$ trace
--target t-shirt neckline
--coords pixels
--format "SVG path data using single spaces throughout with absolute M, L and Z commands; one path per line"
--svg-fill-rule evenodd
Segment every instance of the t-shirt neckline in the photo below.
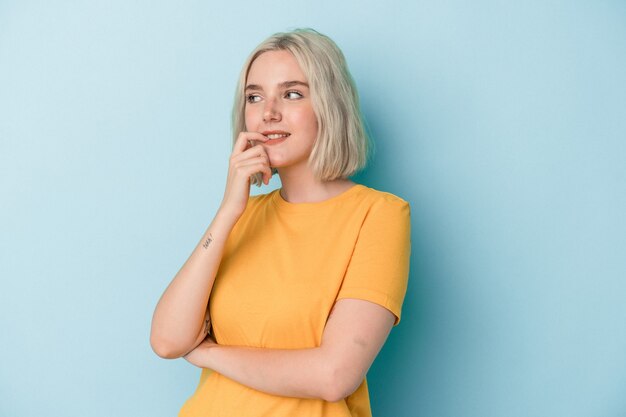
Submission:
M 292 203 L 287 201 L 281 196 L 280 191 L 282 189 L 277 189 L 273 191 L 272 200 L 278 209 L 291 212 L 307 212 L 321 209 L 349 197 L 364 187 L 362 184 L 355 183 L 353 186 L 339 194 L 328 199 L 319 202 L 303 203 Z

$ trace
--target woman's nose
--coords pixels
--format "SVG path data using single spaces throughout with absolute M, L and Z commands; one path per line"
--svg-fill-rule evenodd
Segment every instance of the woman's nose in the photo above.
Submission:
M 277 104 L 275 100 L 266 100 L 266 104 L 264 109 L 263 118 L 265 122 L 276 121 L 280 121 L 281 117 L 280 109 L 279 109 Z

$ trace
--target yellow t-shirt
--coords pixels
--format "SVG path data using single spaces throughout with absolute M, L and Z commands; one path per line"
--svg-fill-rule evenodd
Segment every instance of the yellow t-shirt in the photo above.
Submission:
M 337 299 L 352 298 L 367 300 L 385 307 L 395 315 L 398 324 L 407 284 L 410 252 L 410 208 L 408 203 L 395 195 L 357 184 L 341 194 L 319 203 L 288 203 L 277 190 L 268 194 L 250 197 L 247 207 L 228 237 L 210 300 L 210 311 L 214 333 L 219 344 L 266 348 L 295 349 L 319 346 L 329 313 Z M 179 417 L 254 417 L 258 416 L 285 417 L 360 417 L 371 416 L 367 385 L 365 380 L 355 392 L 344 400 L 332 403 L 316 399 L 301 399 L 271 395 L 249 388 L 210 370 L 203 369 L 197 389 L 180 410 Z

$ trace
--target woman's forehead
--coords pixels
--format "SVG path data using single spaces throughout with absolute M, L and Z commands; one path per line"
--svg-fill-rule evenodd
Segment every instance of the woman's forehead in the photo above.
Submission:
M 307 84 L 307 80 L 295 57 L 288 51 L 280 50 L 278 51 L 271 51 L 265 52 L 258 56 L 251 64 L 247 79 L 247 85 L 270 86 L 279 86 L 288 82 L 298 82 Z

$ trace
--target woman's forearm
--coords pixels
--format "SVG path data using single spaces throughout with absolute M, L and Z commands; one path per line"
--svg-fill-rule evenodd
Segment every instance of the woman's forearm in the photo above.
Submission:
M 264 143 L 270 139 L 257 132 L 241 132 L 233 146 L 223 199 L 217 214 L 193 252 L 165 291 L 157 305 L 153 316 L 150 341 L 154 351 L 161 357 L 174 358 L 184 355 L 194 348 L 206 335 L 203 325 L 207 323 L 205 316 L 208 302 L 216 274 L 219 268 L 226 242 L 233 228 L 246 209 L 250 198 L 250 176 L 260 172 L 263 173 L 264 182 L 268 183 L 272 173 L 269 164 L 269 157 L 261 144 L 252 145 L 252 141 Z
M 198 366 L 211 369 L 231 379 L 249 387 L 270 394 L 290 397 L 323 399 L 329 401 L 336 401 L 342 398 L 336 398 L 332 386 L 333 367 L 322 348 L 296 349 L 292 350 L 252 348 L 229 346 L 222 346 L 213 344 L 205 350 L 200 346 L 192 362 Z
M 179 357 L 190 351 L 201 339 L 200 334 L 206 329 L 206 311 L 208 301 L 213 284 L 222 256 L 226 241 L 238 218 L 223 210 L 219 210 L 212 222 L 188 259 L 178 272 L 163 294 L 155 309 L 152 321 L 150 341 L 153 349 L 160 356 L 166 358 L 174 358 Z
M 384 343 L 395 321 L 395 315 L 384 307 L 368 301 L 355 299 L 342 299 L 337 301 L 327 321 L 320 347 L 300 349 L 267 349 L 217 345 L 214 341 L 208 338 L 189 354 L 185 355 L 185 359 L 197 366 L 211 369 L 239 383 L 269 394 L 302 398 L 319 398 L 331 402 L 340 400 L 352 394 L 363 381 L 368 370 Z

